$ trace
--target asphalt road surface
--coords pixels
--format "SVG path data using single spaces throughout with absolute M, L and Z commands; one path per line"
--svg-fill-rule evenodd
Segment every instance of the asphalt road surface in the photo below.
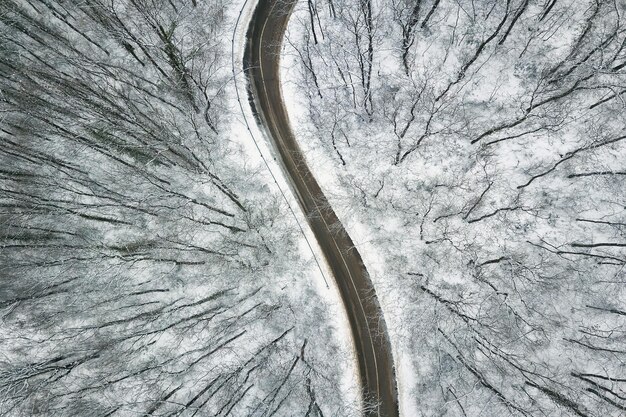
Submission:
M 248 30 L 244 64 L 249 83 L 249 98 L 258 123 L 266 130 L 271 138 L 275 152 L 304 212 L 328 263 L 332 271 L 348 316 L 357 356 L 364 406 L 363 414 L 367 416 L 390 417 L 399 416 L 395 373 L 388 335 L 376 293 L 361 257 L 347 233 L 335 214 L 307 165 L 290 126 L 288 115 L 283 101 L 279 77 L 279 61 L 283 38 L 290 15 L 297 0 L 259 0 Z

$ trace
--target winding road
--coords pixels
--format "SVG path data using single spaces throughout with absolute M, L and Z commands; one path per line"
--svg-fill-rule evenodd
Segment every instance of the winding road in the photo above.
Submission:
M 355 347 L 357 353 L 365 416 L 390 417 L 399 416 L 395 373 L 389 340 L 381 309 L 372 283 L 358 251 L 331 207 L 309 168 L 291 129 L 280 86 L 280 73 L 279 62 L 284 34 L 292 11 L 298 0 L 259 0 L 247 32 L 247 41 L 244 57 L 244 68 L 248 78 L 250 102 L 260 127 L 267 132 L 284 171 L 313 231 L 334 276 L 348 317 Z

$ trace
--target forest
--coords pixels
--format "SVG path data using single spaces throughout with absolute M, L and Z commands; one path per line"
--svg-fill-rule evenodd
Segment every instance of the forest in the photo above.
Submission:
M 395 348 L 396 366 L 408 376 L 400 385 L 401 411 L 410 416 L 623 416 L 626 411 L 626 131 L 626 3 L 620 0 L 389 0 L 311 0 L 300 4 L 290 22 L 282 72 L 290 107 L 301 106 L 294 124 L 314 172 L 324 172 L 322 183 L 336 211 L 369 264 Z
M 299 194 L 276 179 L 281 167 L 269 141 L 246 117 L 249 93 L 240 59 L 255 0 L 0 0 L 0 416 L 90 416 L 351 417 L 370 415 L 358 385 L 356 348 L 326 263 L 301 218 L 307 216 L 285 194 Z M 622 417 L 626 406 L 626 0 L 270 0 L 289 19 L 279 56 L 281 91 L 294 134 L 326 198 L 358 250 L 374 287 L 382 309 L 397 379 L 399 415 L 409 417 Z
M 231 62 L 231 43 L 234 21 L 241 5 L 224 1 L 152 0 L 2 0 L 0 10 L 0 416 L 312 416 L 355 415 L 356 406 L 341 391 L 350 344 L 337 340 L 326 301 L 320 297 L 311 281 L 313 266 L 297 249 L 301 237 L 282 200 L 255 159 L 245 154 L 233 122 L 237 117 Z

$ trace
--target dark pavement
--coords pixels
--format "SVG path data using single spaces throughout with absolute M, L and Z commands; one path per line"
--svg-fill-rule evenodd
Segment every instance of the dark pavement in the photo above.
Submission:
M 359 253 L 331 207 L 307 165 L 292 131 L 282 97 L 279 76 L 279 62 L 283 36 L 296 0 L 260 0 L 248 29 L 244 64 L 249 83 L 251 103 L 257 120 L 268 133 L 285 172 L 332 271 L 348 316 L 358 358 L 358 365 L 363 393 L 364 416 L 393 417 L 399 416 L 395 373 L 388 335 L 375 290 Z

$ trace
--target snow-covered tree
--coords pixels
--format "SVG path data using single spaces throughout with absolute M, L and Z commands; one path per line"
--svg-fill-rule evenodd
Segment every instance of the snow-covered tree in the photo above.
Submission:
M 300 238 L 276 192 L 270 190 L 260 167 L 243 153 L 231 127 L 234 105 L 229 43 L 236 4 L 220 1 L 154 0 L 25 0 L 0 1 L 0 415 L 7 416 L 219 415 L 224 416 L 345 416 L 355 412 L 338 388 L 344 376 L 346 351 L 335 339 L 327 307 L 309 280 L 311 267 L 297 250 Z
M 398 352 L 412 359 L 416 372 L 412 389 L 404 390 L 404 401 L 425 416 L 577 415 L 582 416 L 619 416 L 626 410 L 626 330 L 626 165 L 626 114 L 623 95 L 626 90 L 626 3 L 619 1 L 459 0 L 319 1 L 297 11 L 290 26 L 288 55 L 300 64 L 287 74 L 296 77 L 307 112 L 298 134 L 333 162 L 339 185 L 328 185 L 341 219 L 368 229 L 363 239 L 385 258 L 375 284 L 394 299 L 386 312 Z M 358 16 L 364 5 L 371 8 L 371 22 Z

